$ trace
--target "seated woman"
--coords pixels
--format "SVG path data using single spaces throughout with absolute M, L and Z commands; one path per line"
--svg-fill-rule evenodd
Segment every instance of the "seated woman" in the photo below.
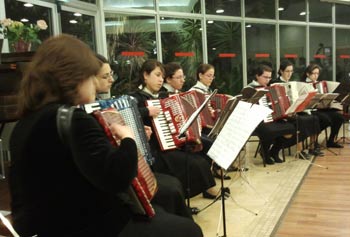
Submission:
M 343 148 L 343 146 L 335 141 L 335 139 L 342 125 L 343 121 L 343 116 L 337 110 L 333 109 L 319 109 L 313 113 L 319 118 L 321 130 L 325 129 L 326 127 L 330 126 L 331 130 L 331 132 L 327 141 L 326 140 L 327 147 L 332 148 Z M 315 64 L 310 64 L 305 70 L 303 75 L 301 79 L 301 81 L 309 83 L 311 83 L 315 86 L 316 83 L 321 72 L 321 68 L 319 65 Z
M 290 146 L 295 144 L 295 137 L 296 131 L 295 126 L 291 123 L 284 120 L 280 120 L 272 122 L 266 123 L 263 122 L 259 124 L 254 133 L 259 137 L 261 144 L 261 148 L 260 153 L 266 164 L 282 163 L 283 161 L 279 156 L 279 152 L 282 148 Z M 255 68 L 254 75 L 255 75 L 254 79 L 247 87 L 255 88 L 266 87 L 271 79 L 272 72 L 272 68 L 264 64 L 260 64 Z
M 182 216 L 192 218 L 191 214 L 185 203 L 185 197 L 182 186 L 179 180 L 176 177 L 156 172 L 154 174 L 157 180 L 158 187 L 158 191 L 152 200 L 152 204 L 157 204 L 161 206 L 168 212 L 176 214 Z M 108 61 L 104 56 L 97 54 L 96 56 L 99 61 L 100 69 L 96 76 L 96 91 L 97 95 L 102 94 L 108 94 L 114 81 L 113 72 Z M 148 138 L 150 138 L 152 131 L 149 126 L 145 126 L 145 130 L 147 134 Z
M 153 132 L 150 141 L 151 148 L 156 159 L 154 166 L 154 171 L 171 175 L 172 175 L 178 178 L 186 190 L 187 197 L 192 197 L 201 193 L 202 193 L 204 198 L 214 199 L 218 192 L 214 189 L 215 181 L 211 175 L 210 166 L 207 161 L 198 155 L 190 152 L 178 149 L 173 150 L 163 151 L 160 149 L 160 145 L 157 139 L 155 129 L 152 123 L 152 117 L 157 117 L 160 112 L 160 108 L 153 106 L 146 106 L 146 100 L 159 99 L 161 94 L 166 97 L 167 94 L 160 91 L 163 84 L 164 69 L 162 64 L 155 60 L 147 60 L 142 66 L 140 71 L 138 84 L 140 85 L 139 89 L 130 94 L 138 100 L 139 109 L 145 125 L 152 127 Z
M 137 151 L 133 133 L 129 127 L 114 123 L 109 126 L 111 134 L 121 139 L 118 148 L 111 144 L 104 130 L 95 118 L 79 109 L 74 110 L 72 117 L 69 143 L 60 138 L 57 127 L 57 111 L 61 104 L 74 105 L 92 103 L 96 99 L 95 76 L 100 71 L 100 66 L 94 54 L 85 43 L 72 36 L 60 35 L 46 40 L 38 49 L 24 74 L 21 84 L 19 100 L 19 112 L 21 118 L 14 128 L 10 141 L 12 156 L 12 163 L 10 171 L 9 184 L 11 196 L 11 205 L 14 227 L 20 236 L 80 237 L 93 236 L 115 237 L 120 236 L 202 236 L 201 228 L 189 219 L 168 213 L 154 204 L 156 215 L 150 219 L 143 219 L 134 215 L 125 193 L 130 186 L 137 173 Z

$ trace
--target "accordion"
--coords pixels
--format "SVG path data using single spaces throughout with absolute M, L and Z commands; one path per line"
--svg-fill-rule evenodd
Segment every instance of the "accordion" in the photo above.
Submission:
M 119 98 L 107 100 L 101 100 L 91 104 L 87 104 L 80 106 L 88 113 L 93 113 L 94 116 L 103 128 L 111 143 L 116 146 L 119 146 L 121 140 L 111 134 L 109 127 L 113 122 L 122 125 L 128 125 L 133 130 L 138 150 L 138 167 L 137 176 L 132 181 L 131 187 L 128 190 L 128 194 L 127 201 L 131 200 L 131 208 L 135 214 L 143 215 L 151 218 L 156 214 L 150 202 L 154 196 L 157 190 L 157 182 L 154 175 L 144 157 L 145 151 L 141 152 L 144 148 L 140 144 L 144 143 L 148 144 L 145 133 L 144 128 L 137 109 L 137 106 L 130 96 L 123 96 Z
M 279 120 L 287 117 L 286 110 L 290 107 L 290 103 L 288 98 L 286 94 L 285 87 L 280 85 L 273 85 L 268 88 L 268 92 L 259 100 L 259 104 L 261 104 L 267 107 L 272 109 L 274 111 L 263 121 L 266 122 L 270 122 Z
M 193 90 L 191 91 L 183 92 L 178 94 L 180 97 L 184 99 L 189 103 L 196 109 L 199 108 L 206 98 L 206 95 L 202 93 Z M 211 109 L 209 104 L 206 104 L 204 108 L 201 112 L 199 116 L 200 122 L 202 127 L 212 128 L 213 127 L 215 122 L 213 117 L 211 113 Z
M 322 94 L 329 93 L 333 93 L 334 90 L 339 86 L 340 82 L 328 81 L 319 81 L 315 83 L 313 83 L 314 88 L 318 90 L 318 92 Z
M 185 99 L 178 94 L 175 94 L 163 99 L 149 100 L 146 101 L 146 106 L 154 106 L 160 108 L 160 113 L 157 117 L 153 117 L 152 120 L 154 131 L 156 135 L 162 151 L 174 149 L 181 147 L 185 145 L 191 145 L 191 150 L 194 152 L 202 150 L 202 145 L 200 137 L 200 122 L 198 119 L 194 121 L 184 135 L 186 137 L 180 137 L 180 130 L 181 128 L 189 117 L 195 111 L 195 107 L 192 105 Z

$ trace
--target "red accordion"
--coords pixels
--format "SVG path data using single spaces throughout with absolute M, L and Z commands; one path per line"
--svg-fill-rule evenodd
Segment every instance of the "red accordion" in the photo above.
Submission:
M 268 91 L 265 96 L 262 97 L 259 101 L 259 103 L 263 105 L 272 109 L 273 111 L 270 116 L 268 116 L 265 120 L 265 122 L 270 122 L 282 119 L 287 117 L 286 110 L 290 107 L 290 103 L 288 98 L 286 94 L 285 87 L 280 85 L 273 85 L 271 86 L 263 89 L 268 89 Z
M 137 176 L 132 180 L 132 184 L 128 191 L 128 193 L 132 201 L 132 208 L 135 214 L 145 215 L 149 217 L 152 217 L 156 214 L 150 202 L 154 196 L 157 190 L 157 183 L 153 173 L 139 149 L 138 150 L 138 169 Z M 125 121 L 120 113 L 114 108 L 107 108 L 109 109 L 100 110 L 93 112 L 94 117 L 95 117 L 103 128 L 109 139 L 111 143 L 115 146 L 119 146 L 121 140 L 114 136 L 113 136 L 109 128 L 112 123 L 116 123 L 121 125 L 125 125 Z
M 160 108 L 161 112 L 158 116 L 152 119 L 153 126 L 159 142 L 162 151 L 169 150 L 178 148 L 184 146 L 187 142 L 187 144 L 191 144 L 193 152 L 202 150 L 202 145 L 200 137 L 200 122 L 197 118 L 193 123 L 186 132 L 185 137 L 179 137 L 181 128 L 189 117 L 195 111 L 195 107 L 190 104 L 187 100 L 183 98 L 178 94 L 174 94 L 167 98 L 154 100 L 150 100 L 146 101 L 146 106 L 155 106 Z

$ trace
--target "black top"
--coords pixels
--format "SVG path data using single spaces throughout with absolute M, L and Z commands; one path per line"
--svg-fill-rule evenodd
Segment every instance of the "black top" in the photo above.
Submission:
M 128 207 L 116 195 L 128 188 L 137 171 L 137 151 L 135 142 L 129 138 L 123 139 L 118 149 L 113 147 L 110 143 L 102 128 L 94 118 L 81 110 L 75 110 L 72 120 L 72 145 L 74 152 L 64 145 L 58 136 L 56 122 L 56 115 L 59 104 L 50 104 L 38 111 L 27 116 L 18 122 L 13 131 L 10 141 L 12 156 L 12 163 L 10 173 L 9 182 L 12 199 L 11 207 L 14 226 L 21 236 L 31 236 L 35 234 L 43 236 L 116 236 L 129 220 L 131 215 Z
M 272 79 L 269 83 L 269 85 L 271 85 L 275 83 L 287 83 L 285 81 L 281 80 L 280 75 L 279 77 Z

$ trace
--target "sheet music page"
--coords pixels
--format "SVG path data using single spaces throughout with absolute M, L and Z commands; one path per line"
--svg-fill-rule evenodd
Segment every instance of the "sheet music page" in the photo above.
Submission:
M 219 165 L 226 170 L 230 165 L 237 157 L 242 148 L 252 133 L 258 125 L 266 116 L 272 112 L 272 110 L 263 106 L 249 103 L 241 101 L 239 101 L 236 107 L 233 111 L 213 144 L 207 154 Z
M 327 83 L 328 93 L 333 93 L 335 90 L 340 84 L 340 82 L 332 81 L 326 81 Z

